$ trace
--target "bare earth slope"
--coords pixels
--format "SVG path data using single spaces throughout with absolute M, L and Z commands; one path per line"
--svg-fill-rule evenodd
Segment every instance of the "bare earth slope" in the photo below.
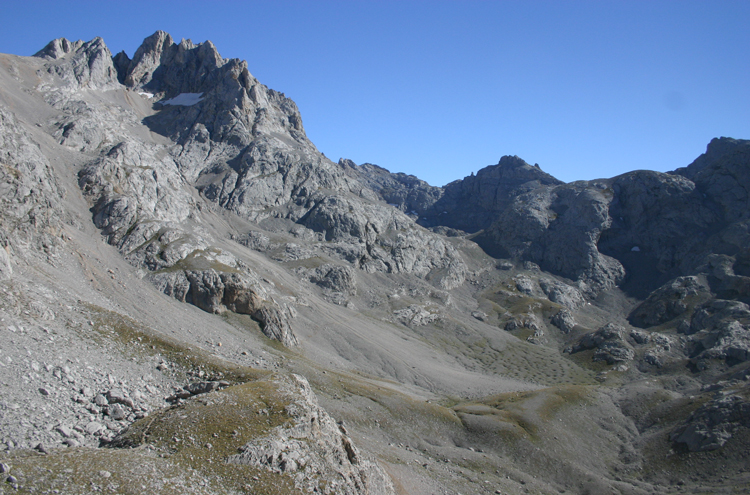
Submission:
M 0 56 L 0 441 L 0 493 L 334 493 L 338 494 L 631 493 L 729 493 L 750 488 L 745 455 L 750 439 L 750 236 L 749 231 L 750 141 L 715 139 L 693 164 L 669 174 L 637 171 L 616 178 L 564 184 L 517 157 L 503 157 L 499 163 L 442 189 L 373 165 L 328 161 L 307 138 L 295 102 L 255 80 L 244 61 L 223 59 L 211 43 L 176 42 L 165 32 L 156 32 L 132 56 L 112 56 L 103 41 L 55 40 L 33 57 Z

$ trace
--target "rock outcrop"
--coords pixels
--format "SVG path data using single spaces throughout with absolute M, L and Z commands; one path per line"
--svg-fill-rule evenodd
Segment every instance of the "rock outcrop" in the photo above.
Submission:
M 750 427 L 750 402 L 738 394 L 724 394 L 719 392 L 717 397 L 713 399 L 691 414 L 687 421 L 670 434 L 670 440 L 678 444 L 684 444 L 691 452 L 709 451 L 718 449 L 726 444 L 732 437 L 738 429 Z
M 631 346 L 626 342 L 624 334 L 625 329 L 621 326 L 615 324 L 609 323 L 596 331 L 585 335 L 573 346 L 566 350 L 572 354 L 580 351 L 594 349 L 594 353 L 592 357 L 592 361 L 604 361 L 611 365 L 612 364 L 634 360 L 635 353 Z
M 290 347 L 296 346 L 298 342 L 292 328 L 291 320 L 296 316 L 293 307 L 284 302 L 276 302 L 271 288 L 267 289 L 251 271 L 239 272 L 216 271 L 210 268 L 205 270 L 194 270 L 153 272 L 147 276 L 159 290 L 183 302 L 188 302 L 210 313 L 221 313 L 227 310 L 237 313 L 250 315 L 259 322 L 261 329 L 265 335 Z
M 632 325 L 644 328 L 660 325 L 688 313 L 692 306 L 710 297 L 707 286 L 696 276 L 689 276 L 685 277 L 679 277 L 661 287 L 650 294 L 648 298 L 636 307 L 630 314 L 628 319 Z
M 59 184 L 52 166 L 40 148 L 9 109 L 0 104 L 0 251 L 0 278 L 7 279 L 12 273 L 12 260 L 16 258 L 41 257 L 52 260 L 58 247 L 63 242 L 61 229 L 64 222 L 69 220 L 59 202 L 67 193 Z
M 228 457 L 227 463 L 244 464 L 294 476 L 295 487 L 307 493 L 324 489 L 326 493 L 348 495 L 385 495 L 395 493 L 391 481 L 378 465 L 361 454 L 348 436 L 344 427 L 337 424 L 318 404 L 317 400 L 306 379 L 294 374 L 291 379 L 278 378 L 277 383 L 281 391 L 285 391 L 290 403 L 285 409 L 291 420 L 288 424 L 274 428 L 267 436 L 256 439 L 240 448 L 240 453 Z
M 53 73 L 65 82 L 64 89 L 71 90 L 83 89 L 102 90 L 114 89 L 119 86 L 117 78 L 117 72 L 114 66 L 112 55 L 102 38 L 98 37 L 88 42 L 79 41 L 71 42 L 63 38 L 53 40 L 44 48 L 34 55 L 52 61 L 47 67 L 48 72 Z
M 509 207 L 516 197 L 549 186 L 559 185 L 563 183 L 544 172 L 537 166 L 530 165 L 517 156 L 503 156 L 496 165 L 488 166 L 469 176 L 444 186 L 442 195 L 423 215 L 422 224 L 430 226 L 442 225 L 472 233 L 488 227 Z
M 732 364 L 741 363 L 750 360 L 750 308 L 746 303 L 716 299 L 702 305 L 694 313 L 688 331 L 691 335 L 691 341 L 693 346 L 692 357 L 701 369 L 706 364 L 701 361 L 708 359 L 716 359 L 725 360 Z

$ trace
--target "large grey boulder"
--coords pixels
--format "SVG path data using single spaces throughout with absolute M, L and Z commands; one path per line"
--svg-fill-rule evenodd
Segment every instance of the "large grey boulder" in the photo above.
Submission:
M 750 248 L 745 247 L 733 255 L 710 253 L 705 258 L 705 263 L 698 267 L 697 271 L 705 273 L 712 292 L 720 299 L 736 299 L 750 304 L 750 272 L 747 268 L 750 257 Z
M 351 267 L 331 264 L 325 264 L 314 269 L 310 276 L 310 280 L 320 286 L 334 291 L 352 295 L 356 294 L 357 288 L 356 272 Z
M 199 271 L 189 270 L 185 272 L 187 278 L 190 284 L 190 290 L 188 296 L 194 305 L 210 313 L 220 313 L 221 307 L 224 296 L 224 286 L 219 273 L 212 269 Z
M 546 294 L 550 301 L 554 302 L 571 310 L 577 309 L 586 304 L 586 300 L 578 289 L 562 282 L 552 279 L 543 278 L 539 282 L 542 291 Z
M 716 299 L 702 305 L 695 311 L 688 331 L 692 334 L 693 349 L 691 355 L 696 363 L 708 359 L 715 359 L 726 360 L 730 365 L 750 361 L 750 307 L 746 304 L 736 301 L 729 301 Z
M 577 323 L 573 314 L 570 310 L 563 308 L 551 318 L 551 323 L 556 327 L 560 329 L 563 333 L 567 334 L 571 332 L 575 327 Z

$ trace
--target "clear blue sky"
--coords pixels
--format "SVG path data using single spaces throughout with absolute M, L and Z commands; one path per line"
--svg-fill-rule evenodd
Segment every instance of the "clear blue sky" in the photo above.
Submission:
M 113 53 L 123 50 L 131 57 L 144 38 L 161 28 L 177 39 L 213 40 L 223 57 L 247 59 L 251 72 L 263 83 L 291 97 L 299 106 L 308 136 L 332 161 L 342 157 L 416 175 L 434 185 L 442 185 L 496 162 L 503 155 L 517 155 L 564 181 L 609 177 L 635 169 L 670 170 L 687 165 L 703 151 L 711 138 L 721 136 L 750 139 L 750 1 L 635 1 L 320 1 L 68 1 L 2 0 L 0 52 L 29 56 L 57 37 L 88 40 L 101 35 Z

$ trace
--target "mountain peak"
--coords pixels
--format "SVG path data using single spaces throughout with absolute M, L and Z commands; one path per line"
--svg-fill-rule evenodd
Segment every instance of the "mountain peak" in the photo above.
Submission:
M 85 43 L 81 40 L 72 42 L 64 38 L 59 38 L 49 42 L 45 47 L 32 56 L 51 59 L 58 59 L 80 48 Z

